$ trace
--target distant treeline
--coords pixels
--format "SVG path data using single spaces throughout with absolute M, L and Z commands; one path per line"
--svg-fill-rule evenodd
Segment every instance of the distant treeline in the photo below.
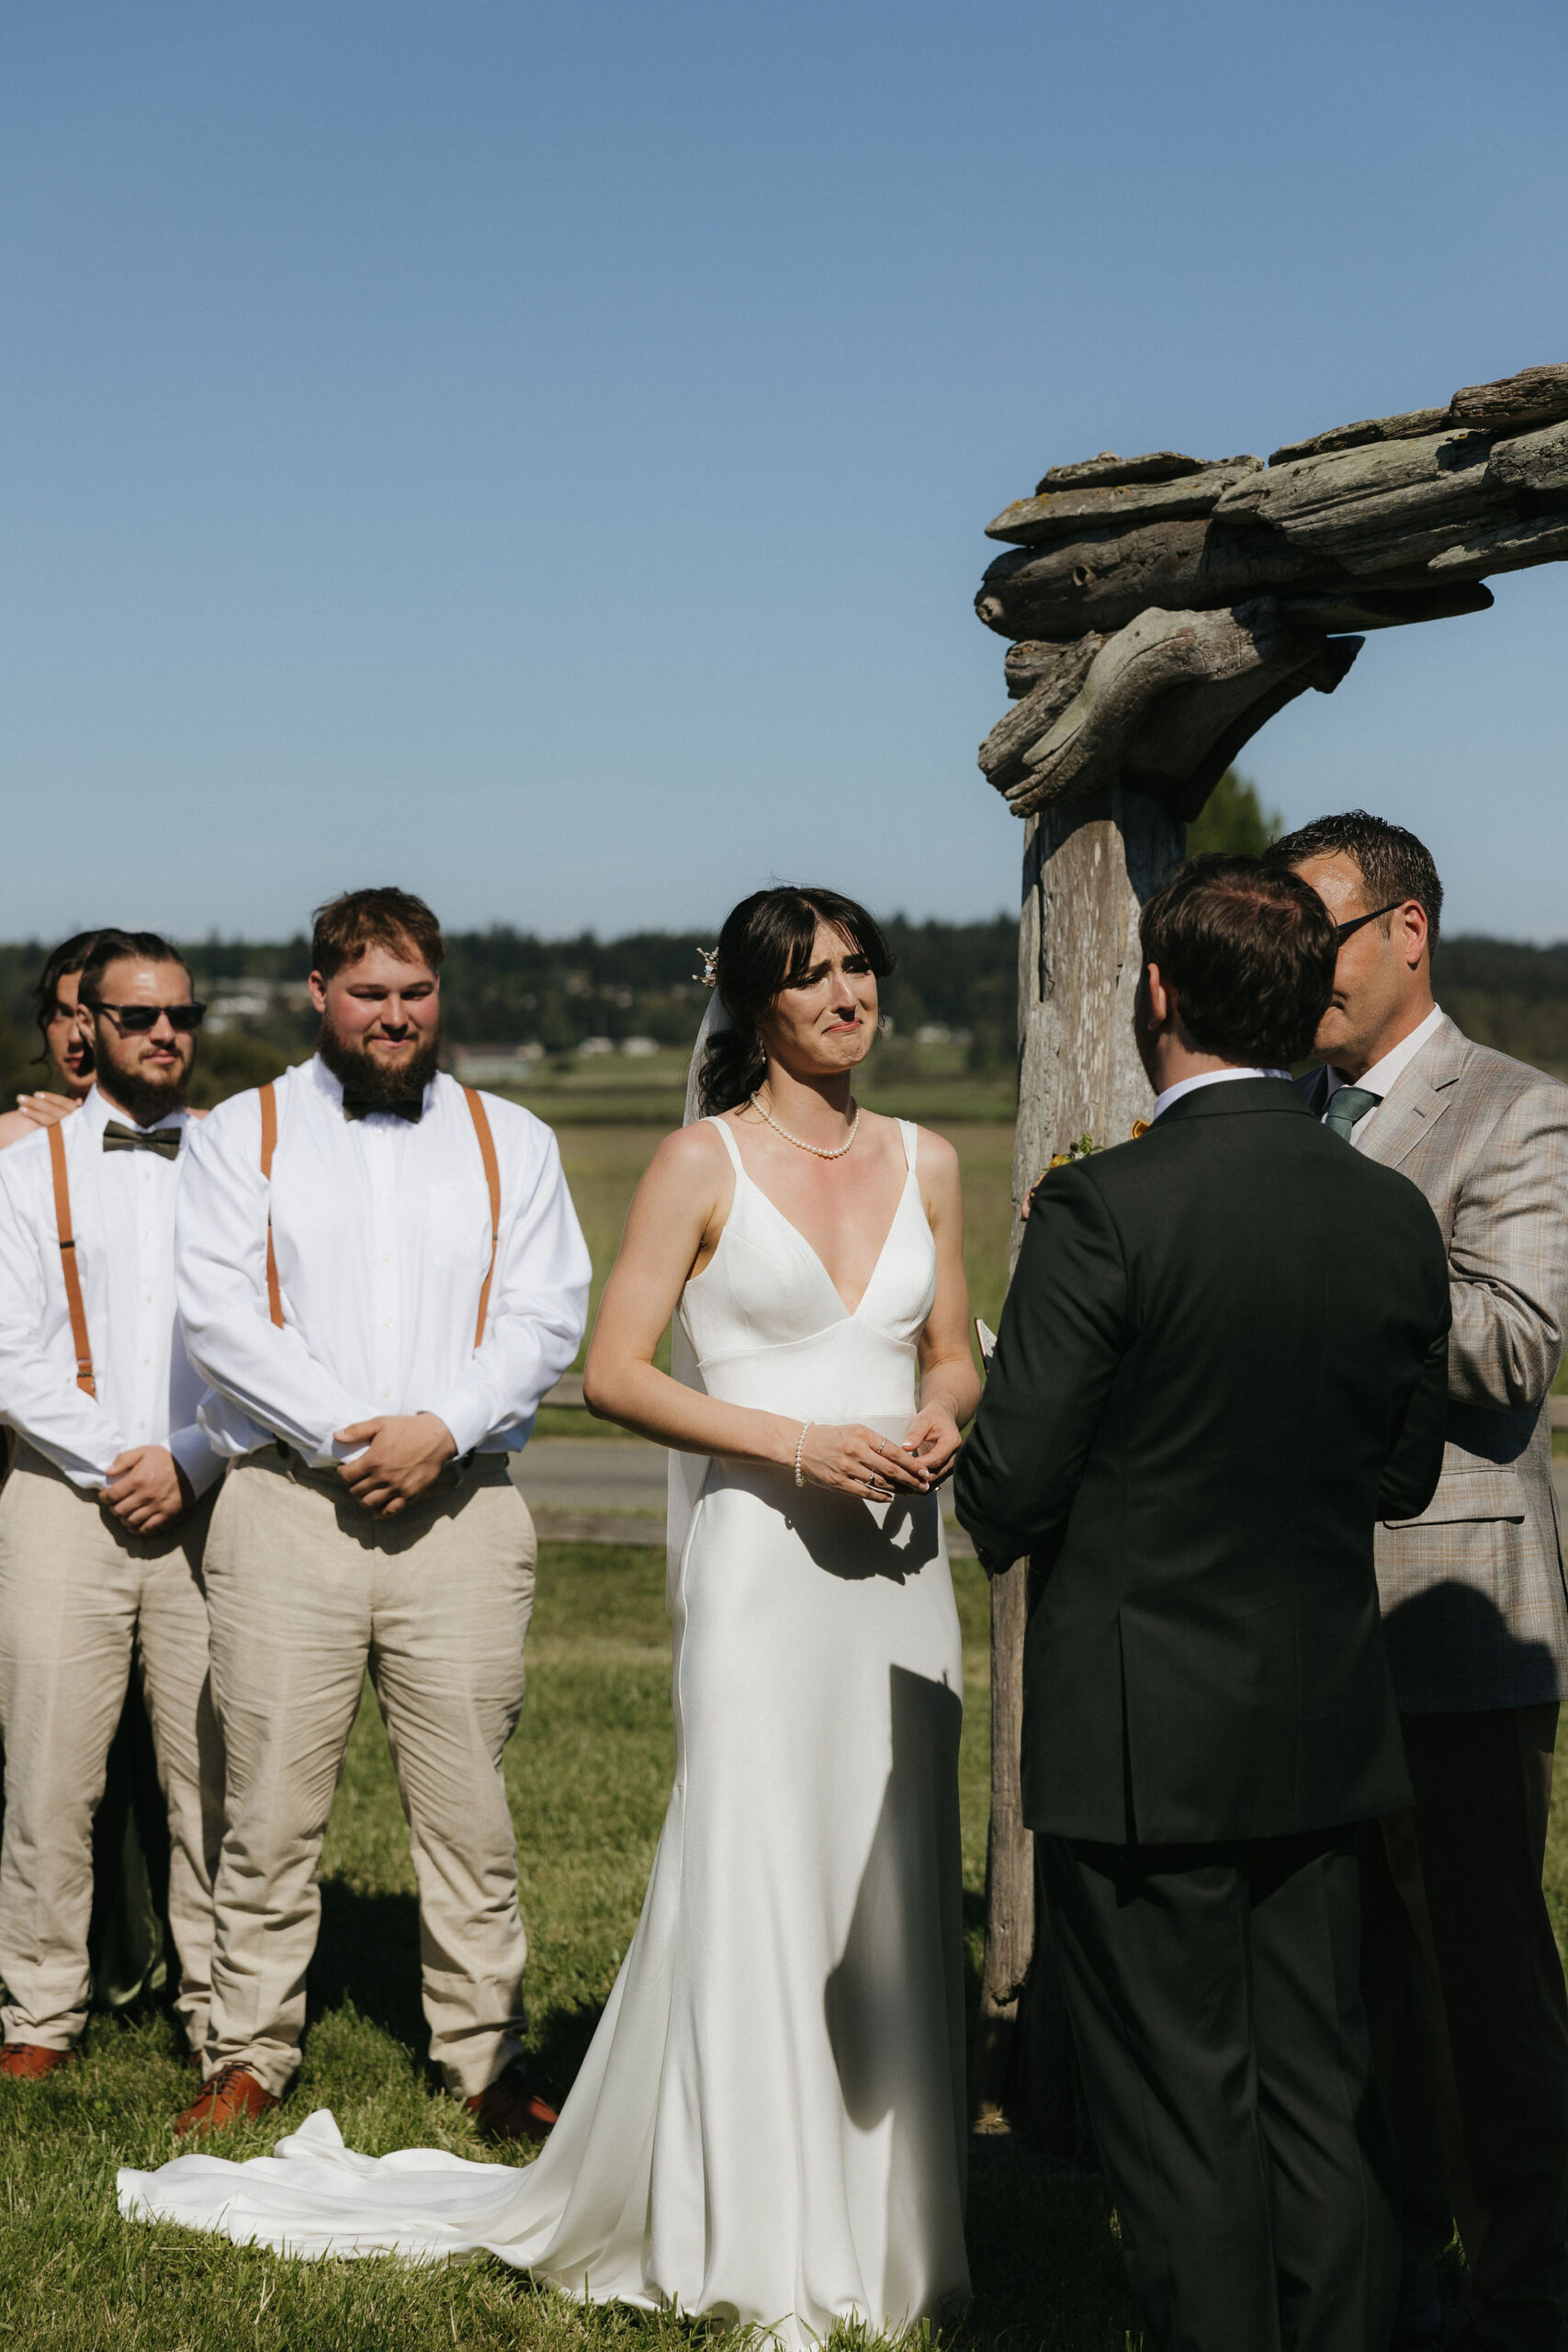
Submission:
M 506 1046 L 534 1040 L 550 1055 L 569 1055 L 591 1037 L 647 1037 L 665 1046 L 690 1046 L 707 996 L 697 976 L 714 933 L 647 933 L 605 942 L 590 933 L 554 942 L 500 926 L 484 932 L 447 933 L 442 992 L 445 1027 L 452 1044 Z M 1004 1067 L 1013 1053 L 1017 924 L 1001 915 L 987 922 L 961 925 L 891 919 L 886 929 L 897 963 L 882 996 L 897 1036 L 911 1038 L 921 1026 L 942 1027 L 962 1039 L 972 1068 Z M 204 1037 L 201 1058 L 215 1098 L 298 1057 L 314 1035 L 315 1018 L 302 1000 L 310 944 L 302 936 L 284 944 L 205 941 L 185 944 L 198 992 L 219 1010 L 219 1033 Z M 0 948 L 0 1082 L 7 1101 L 19 1085 L 39 1082 L 25 1068 L 37 1045 L 28 992 L 48 949 L 31 942 Z M 245 1010 L 225 1014 L 225 1001 L 243 1001 Z
M 446 1033 L 454 1045 L 505 1046 L 536 1040 L 550 1055 L 570 1055 L 589 1038 L 646 1037 L 674 1047 L 690 1045 L 705 1005 L 700 951 L 713 934 L 647 933 L 603 942 L 591 933 L 556 942 L 499 927 L 448 935 L 442 992 Z M 921 1028 L 942 1029 L 963 1045 L 968 1067 L 980 1072 L 1005 1069 L 1014 1051 L 1017 931 L 1015 921 L 1002 915 L 982 923 L 913 922 L 895 916 L 885 926 L 897 962 L 882 992 L 899 1044 L 912 1043 Z M 285 944 L 197 943 L 186 947 L 199 993 L 228 1012 L 203 1043 L 204 1094 L 213 1099 L 266 1075 L 307 1051 L 316 1025 L 301 986 L 309 967 L 308 943 L 302 937 Z M 1436 966 L 1438 998 L 1468 1035 L 1539 1066 L 1568 1076 L 1568 942 L 1545 948 L 1462 934 L 1441 943 Z M 7 1101 L 19 1086 L 39 1082 L 29 1063 L 37 1044 L 27 991 L 47 952 L 39 943 L 0 947 L 0 1089 Z

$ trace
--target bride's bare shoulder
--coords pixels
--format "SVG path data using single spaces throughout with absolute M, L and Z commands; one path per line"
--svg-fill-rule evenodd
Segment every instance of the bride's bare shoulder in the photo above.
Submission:
M 649 1163 L 648 1176 L 688 1182 L 710 1175 L 716 1178 L 730 1166 L 723 1144 L 705 1119 L 674 1130 L 663 1136 Z
M 956 1182 L 959 1170 L 959 1157 L 954 1146 L 944 1136 L 923 1126 L 917 1126 L 919 1163 L 921 1170 L 936 1176 Z
M 931 1175 L 956 1180 L 959 1163 L 956 1150 L 947 1139 L 931 1129 L 916 1125 L 918 1162 L 922 1176 Z M 890 1144 L 905 1123 L 892 1116 L 863 1109 L 862 1116 L 866 1126 Z M 901 1136 L 897 1147 L 902 1150 Z

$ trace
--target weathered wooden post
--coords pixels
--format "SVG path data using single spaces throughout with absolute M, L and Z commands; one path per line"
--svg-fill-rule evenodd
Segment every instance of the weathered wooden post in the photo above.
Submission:
M 1259 458 L 1203 461 L 1168 451 L 1057 467 L 987 527 L 1009 549 L 987 569 L 976 605 L 980 619 L 1011 642 L 1005 667 L 1013 705 L 981 746 L 980 767 L 1026 824 L 1020 944 L 1020 1098 L 1014 1164 L 1015 1254 L 1028 1191 L 1053 1158 L 1088 1132 L 1100 1146 L 1122 1141 L 1150 1102 L 1130 1035 L 1139 908 L 1182 855 L 1186 827 L 1246 741 L 1307 687 L 1333 693 L 1373 629 L 1482 611 L 1494 602 L 1483 576 L 1568 557 L 1568 363 L 1461 390 L 1447 406 L 1347 425 Z M 1062 2156 L 1081 2152 L 1070 2050 L 1035 1897 L 1032 1838 L 1021 1821 L 1019 1763 L 1026 1563 L 992 1582 L 992 1759 L 986 1957 L 970 2095 L 977 2129 L 1022 2128 Z

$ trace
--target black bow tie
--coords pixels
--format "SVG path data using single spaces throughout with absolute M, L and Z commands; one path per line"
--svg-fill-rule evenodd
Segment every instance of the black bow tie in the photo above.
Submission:
M 389 1101 L 355 1094 L 345 1089 L 342 1106 L 345 1119 L 352 1121 L 380 1114 L 396 1116 L 411 1124 L 418 1124 L 422 1118 L 423 1106 L 423 1091 Z
M 149 1150 L 169 1159 L 175 1158 L 180 1148 L 181 1131 L 176 1127 L 164 1127 L 150 1130 L 139 1130 L 114 1120 L 107 1122 L 101 1145 L 105 1151 L 130 1150 Z

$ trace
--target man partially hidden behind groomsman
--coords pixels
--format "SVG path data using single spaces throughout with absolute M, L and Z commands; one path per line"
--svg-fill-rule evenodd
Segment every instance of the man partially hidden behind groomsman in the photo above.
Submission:
M 1321 900 L 1292 876 L 1239 857 L 1194 859 L 1144 910 L 1136 1035 L 1157 1100 L 1142 1138 L 1049 1171 L 1037 1188 L 983 1401 L 956 1476 L 956 1509 L 990 1567 L 1031 1555 L 1022 1753 L 1024 1816 L 1037 1835 L 1052 1934 L 1089 2100 L 1153 2352 L 1382 2352 L 1394 2312 L 1398 2269 L 1392 2152 L 1376 2092 L 1359 1989 L 1358 1825 L 1404 1804 L 1407 1784 L 1379 1617 L 1372 1555 L 1375 1519 L 1423 1509 L 1440 1472 L 1449 1299 L 1441 1238 L 1416 1188 L 1344 1148 L 1314 1121 L 1287 1075 L 1314 1033 L 1332 989 L 1336 936 Z
M 94 1822 L 94 1900 L 87 1941 L 94 2007 L 120 2010 L 173 1984 L 176 1964 L 167 1917 L 168 1826 L 140 1677 L 133 1672 L 129 1680 L 122 1717 L 108 1753 L 104 1796 Z M 78 1006 L 79 981 L 98 938 L 96 930 L 76 933 L 51 951 L 31 989 L 41 1049 L 36 1059 L 45 1081 L 38 1090 L 18 1094 L 17 1110 L 0 1114 L 0 1150 L 35 1135 L 79 1109 L 95 1086 L 94 1018 Z
M 1568 1667 L 1568 1611 L 1551 1463 L 1549 1394 L 1562 1354 L 1568 1306 L 1568 1087 L 1465 1037 L 1434 1001 L 1432 972 L 1443 894 L 1430 854 L 1412 833 L 1362 810 L 1317 820 L 1269 851 L 1319 891 L 1339 930 L 1334 994 L 1314 1042 L 1323 1064 L 1303 1090 L 1311 1108 L 1365 1159 L 1399 1170 L 1428 1197 L 1446 1239 L 1452 1311 L 1446 1455 L 1436 1496 L 1416 1518 L 1385 1514 L 1376 1540 L 1379 1586 L 1416 1806 L 1389 1820 L 1366 1852 L 1367 1994 L 1374 2049 L 1403 2155 L 1404 2273 L 1398 2345 L 1435 2342 L 1442 2326 L 1432 2262 L 1458 2224 L 1468 2264 L 1469 2342 L 1536 2351 L 1568 2338 L 1568 1997 L 1541 1885 L 1558 1713 Z
M 6 1821 L 0 1857 L 0 1973 L 6 1984 L 0 2075 L 21 2080 L 52 2072 L 75 2052 L 90 1992 L 86 1939 L 93 1897 L 93 1822 L 134 1657 L 144 1686 L 171 1835 L 169 1915 L 181 1970 L 176 2008 L 193 2053 L 205 2046 L 212 1928 L 211 1881 L 221 1828 L 221 1760 L 209 1699 L 202 1555 L 220 1458 L 196 1422 L 203 1384 L 187 1361 L 175 1316 L 173 1272 L 174 1211 L 199 1007 L 179 954 L 155 934 L 100 932 L 80 976 L 80 1001 L 90 1019 L 96 1084 L 75 1114 L 17 1144 L 0 1158 L 0 1414 L 17 1435 L 17 1458 L 0 1498 L 0 1727 L 5 1746 Z
M 549 1129 L 519 1105 L 469 1092 L 438 1070 L 440 927 L 422 899 L 386 888 L 353 891 L 317 912 L 310 986 L 321 1023 L 316 1056 L 276 1083 L 223 1103 L 195 1137 L 181 1193 L 176 1245 L 179 1301 L 191 1355 L 218 1394 L 203 1418 L 231 1466 L 216 1512 L 208 1561 L 215 1701 L 228 1751 L 228 1818 L 220 1868 L 208 2085 L 175 2129 L 206 2132 L 276 2104 L 299 2064 L 306 1976 L 319 1926 L 318 1857 L 367 1669 L 376 1686 L 405 1804 L 420 1904 L 423 1996 L 432 2060 L 492 2137 L 540 2137 L 555 2118 L 520 2055 L 525 1941 L 502 1757 L 521 1709 L 536 1549 L 529 1515 L 507 1474 L 545 1393 L 573 1359 L 584 1327 L 591 1267 Z

